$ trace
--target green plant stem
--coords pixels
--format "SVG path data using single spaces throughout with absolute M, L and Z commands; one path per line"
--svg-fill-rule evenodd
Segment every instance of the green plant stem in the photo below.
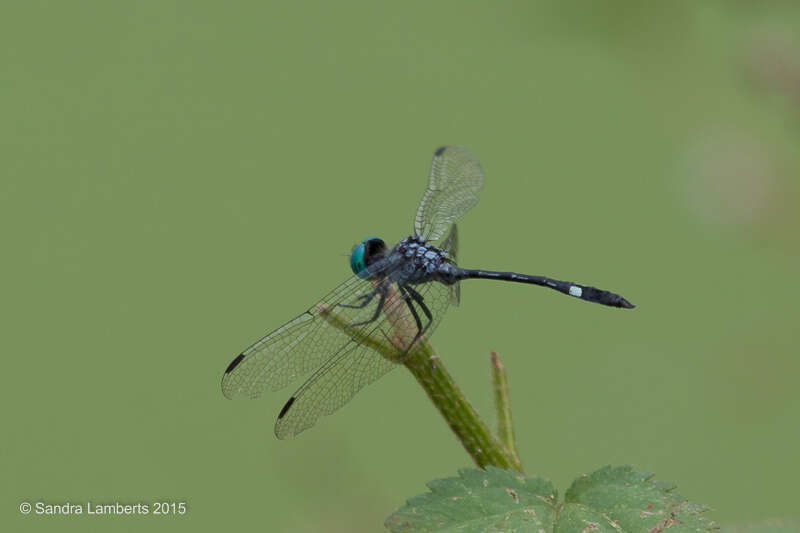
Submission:
M 469 403 L 428 342 L 423 340 L 409 352 L 403 363 L 417 380 L 475 463 L 482 468 L 490 465 L 505 469 L 513 469 L 523 473 L 521 462 L 515 455 L 509 453 L 492 433 Z
M 397 347 L 389 338 L 379 337 L 380 333 L 367 336 L 349 327 L 340 316 L 324 307 L 318 307 L 321 315 L 335 327 L 342 330 L 355 340 L 371 348 L 387 359 L 405 366 L 417 380 L 465 449 L 479 467 L 494 466 L 504 469 L 512 469 L 523 472 L 521 463 L 515 454 L 511 454 L 492 433 L 469 403 L 442 363 L 440 358 L 426 339 L 419 339 L 407 353 Z
M 517 449 L 513 427 L 508 383 L 506 370 L 499 360 L 497 352 L 493 351 L 490 353 L 492 381 L 497 415 L 497 431 L 499 439 L 511 456 L 521 465 Z

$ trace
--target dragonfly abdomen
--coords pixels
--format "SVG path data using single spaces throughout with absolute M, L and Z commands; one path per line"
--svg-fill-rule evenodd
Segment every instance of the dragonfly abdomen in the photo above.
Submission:
M 629 309 L 635 306 L 622 296 L 612 292 L 571 282 L 563 281 L 541 276 L 537 276 L 508 272 L 503 272 L 480 270 L 456 269 L 456 279 L 493 279 L 531 284 L 547 287 L 562 293 L 587 301 L 613 307 Z

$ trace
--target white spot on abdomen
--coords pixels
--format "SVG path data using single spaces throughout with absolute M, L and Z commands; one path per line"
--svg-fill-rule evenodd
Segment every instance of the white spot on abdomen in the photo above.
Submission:
M 582 294 L 582 290 L 579 286 L 572 285 L 569 289 L 569 294 L 575 297 L 576 297 L 580 298 Z

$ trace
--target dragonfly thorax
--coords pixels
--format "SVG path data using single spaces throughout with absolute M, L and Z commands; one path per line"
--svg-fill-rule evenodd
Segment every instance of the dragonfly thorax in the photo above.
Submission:
M 403 264 L 395 273 L 396 281 L 414 284 L 423 283 L 431 281 L 441 281 L 449 284 L 456 280 L 450 281 L 451 273 L 455 267 L 451 264 L 451 260 L 445 251 L 426 242 L 421 236 L 410 236 L 400 241 L 392 250 L 389 255 L 390 260 L 395 258 Z

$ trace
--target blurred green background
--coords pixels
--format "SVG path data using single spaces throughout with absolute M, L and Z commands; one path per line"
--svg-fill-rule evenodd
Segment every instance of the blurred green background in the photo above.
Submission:
M 797 393 L 800 193 L 800 4 L 789 2 L 686 2 L 663 3 L 459 2 L 348 3 L 206 2 L 7 2 L 1 11 L 0 217 L 3 247 L 2 522 L 17 531 L 154 530 L 381 531 L 383 518 L 432 479 L 452 475 L 471 461 L 406 370 L 394 371 L 294 441 L 277 441 L 271 432 L 275 416 L 293 389 L 267 394 L 258 401 L 226 401 L 218 388 L 222 371 L 243 347 L 308 307 L 350 273 L 346 256 L 355 242 L 374 234 L 393 242 L 409 234 L 433 149 L 442 144 L 464 144 L 482 161 L 487 180 L 480 202 L 460 223 L 462 265 L 561 277 L 621 292 L 639 306 L 630 313 L 590 305 L 538 288 L 478 281 L 464 283 L 461 307 L 450 311 L 432 343 L 477 409 L 491 420 L 488 352 L 496 348 L 509 371 L 518 442 L 527 473 L 550 477 L 562 491 L 575 476 L 604 465 L 628 463 L 678 483 L 681 494 L 714 507 L 722 525 L 796 514 L 800 399 Z M 130 503 L 186 500 L 189 512 L 181 517 L 46 518 L 18 513 L 21 501 Z

